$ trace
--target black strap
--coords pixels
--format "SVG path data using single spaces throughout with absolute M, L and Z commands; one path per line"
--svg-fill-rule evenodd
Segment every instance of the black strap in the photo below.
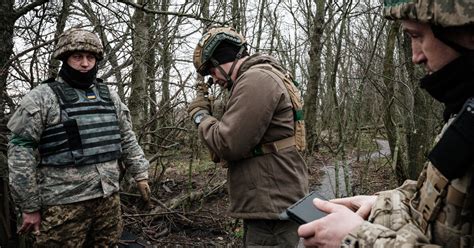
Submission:
M 54 82 L 49 82 L 48 84 L 54 92 L 59 99 L 64 103 L 71 103 L 79 101 L 79 97 L 74 89 L 66 83 L 62 83 L 57 81 L 52 81 Z
M 464 105 L 462 109 L 453 122 L 447 129 L 439 141 L 435 146 L 428 156 L 429 159 L 436 168 L 449 180 L 463 176 L 474 161 L 474 98 L 470 98 Z
M 109 89 L 106 84 L 105 85 L 101 79 L 97 79 L 96 86 L 98 90 L 100 96 L 103 100 L 107 102 L 112 102 Z

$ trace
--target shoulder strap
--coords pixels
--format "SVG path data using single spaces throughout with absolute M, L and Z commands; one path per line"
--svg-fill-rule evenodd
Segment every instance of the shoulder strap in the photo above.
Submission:
M 274 75 L 282 80 L 290 96 L 290 99 L 292 103 L 294 111 L 294 117 L 295 121 L 299 121 L 304 119 L 303 110 L 303 104 L 299 90 L 297 87 L 297 83 L 289 72 L 284 73 L 274 67 L 270 64 L 258 64 L 251 67 L 257 69 L 262 69 Z
M 55 82 L 55 78 L 54 77 L 50 77 L 52 78 L 49 78 L 41 82 L 40 84 L 47 84 L 53 82 Z
M 103 80 L 99 78 L 97 78 L 96 85 L 98 91 L 101 98 L 105 101 L 110 102 L 112 101 L 111 98 L 109 89 L 105 83 L 103 83 Z
M 259 69 L 264 70 L 269 73 L 270 76 L 281 79 L 289 95 L 293 108 L 294 127 L 295 135 L 292 137 L 295 142 L 296 146 L 299 151 L 304 151 L 306 147 L 306 139 L 304 119 L 303 110 L 303 103 L 299 89 L 297 88 L 292 76 L 289 72 L 284 73 L 279 70 L 270 64 L 258 64 L 251 67 L 251 69 Z M 272 145 L 275 146 L 275 144 Z
M 55 81 L 49 81 L 47 82 L 48 86 L 52 89 L 58 98 L 64 103 L 73 103 L 79 100 L 79 97 L 74 89 L 66 83 L 62 83 L 54 80 Z

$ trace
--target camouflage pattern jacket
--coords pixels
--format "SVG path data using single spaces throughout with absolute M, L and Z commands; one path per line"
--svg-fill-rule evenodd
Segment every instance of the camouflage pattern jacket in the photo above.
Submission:
M 379 193 L 368 220 L 344 238 L 342 247 L 473 247 L 474 243 L 472 239 L 473 226 L 472 213 L 474 204 L 473 193 L 473 185 L 474 165 L 470 166 L 462 177 L 450 181 L 434 166 L 429 162 L 422 171 L 417 181 L 408 180 L 399 188 Z M 438 141 L 455 118 L 451 118 L 437 138 Z
M 60 122 L 60 108 L 57 97 L 51 88 L 46 84 L 41 84 L 28 93 L 22 100 L 18 108 L 8 123 L 8 127 L 12 133 L 12 137 L 18 137 L 24 142 L 9 142 L 8 153 L 9 178 L 13 199 L 23 212 L 33 212 L 41 209 L 42 205 L 55 205 L 73 203 L 101 197 L 107 197 L 119 190 L 119 176 L 120 172 L 118 160 L 114 160 L 90 165 L 57 167 L 49 166 L 39 166 L 39 155 L 37 147 L 41 136 L 46 127 L 54 125 Z M 126 105 L 122 103 L 116 92 L 110 90 L 110 96 L 114 104 L 119 123 L 122 151 L 120 160 L 137 181 L 148 178 L 148 162 L 133 133 L 129 110 Z M 84 90 L 74 89 L 80 98 L 86 98 Z M 99 95 L 97 88 L 93 85 L 94 94 Z M 60 77 L 55 80 L 64 83 Z

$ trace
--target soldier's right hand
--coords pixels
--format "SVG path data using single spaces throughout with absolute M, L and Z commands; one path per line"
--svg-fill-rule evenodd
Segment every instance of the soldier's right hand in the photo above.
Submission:
M 299 226 L 298 231 L 298 235 L 305 240 L 303 240 L 304 247 L 341 247 L 341 242 L 347 234 L 361 225 L 364 221 L 360 216 L 344 206 L 316 198 L 313 201 L 314 206 L 324 212 L 329 213 L 326 216 L 303 225 Z
M 39 235 L 40 230 L 41 216 L 40 211 L 35 211 L 37 212 L 27 213 L 23 212 L 22 215 L 23 222 L 22 225 L 18 231 L 18 234 L 25 234 L 30 232 L 30 231 L 35 235 Z
M 367 220 L 367 219 L 370 214 L 372 207 L 375 203 L 377 196 L 375 195 L 359 195 L 357 196 L 334 199 L 330 200 L 330 202 L 346 206 L 347 207 L 355 212 L 365 220 Z

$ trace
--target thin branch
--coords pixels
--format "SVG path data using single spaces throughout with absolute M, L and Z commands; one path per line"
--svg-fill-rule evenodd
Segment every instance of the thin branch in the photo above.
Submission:
M 7 68 L 16 60 L 20 57 L 26 54 L 31 51 L 36 50 L 40 48 L 50 44 L 57 40 L 58 39 L 54 39 L 47 41 L 43 43 L 37 45 L 29 48 L 19 53 L 11 58 L 3 65 L 3 69 L 6 68 Z
M 145 5 L 141 5 L 127 0 L 118 0 L 117 2 L 126 4 L 133 7 L 148 13 L 163 15 L 171 15 L 181 17 L 185 17 L 193 19 L 212 23 L 216 23 L 222 25 L 224 25 L 224 23 L 212 19 L 200 17 L 196 15 L 192 14 L 182 13 L 178 12 L 166 11 L 152 10 L 145 7 Z
M 36 7 L 48 2 L 48 0 L 38 0 L 36 1 L 31 3 L 15 11 L 15 20 L 24 15 L 28 12 Z

